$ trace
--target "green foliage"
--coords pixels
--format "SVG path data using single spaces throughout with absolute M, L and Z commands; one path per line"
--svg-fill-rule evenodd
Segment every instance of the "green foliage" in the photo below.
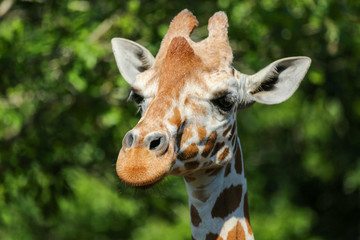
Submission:
M 248 182 L 251 219 L 255 236 L 259 239 L 355 239 L 359 237 L 360 137 L 360 87 L 360 35 L 359 18 L 360 4 L 355 1 L 315 0 L 291 1 L 280 0 L 168 1 L 120 1 L 20 1 L 2 0 L 0 7 L 0 239 L 190 239 L 190 225 L 185 187 L 181 178 L 171 176 L 153 189 L 137 192 L 119 182 L 114 166 L 123 136 L 138 121 L 135 105 L 126 101 L 129 87 L 119 74 L 110 47 L 111 37 L 122 37 L 136 40 L 155 54 L 172 18 L 182 9 L 187 8 L 194 12 L 203 26 L 215 11 L 222 10 L 228 14 L 230 23 L 229 36 L 234 52 L 234 67 L 245 73 L 253 73 L 272 61 L 285 56 L 304 55 L 311 57 L 313 62 L 308 74 L 296 94 L 285 103 L 274 106 L 257 105 L 238 114 L 239 133 L 244 151 Z M 194 40 L 206 37 L 206 28 L 201 26 L 193 34 Z

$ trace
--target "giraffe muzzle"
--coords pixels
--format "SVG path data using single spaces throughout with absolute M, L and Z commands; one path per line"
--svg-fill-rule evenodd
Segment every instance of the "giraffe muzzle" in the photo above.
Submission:
M 170 143 L 170 135 L 160 131 L 149 133 L 145 137 L 140 135 L 138 131 L 132 130 L 126 134 L 123 140 L 123 146 L 120 152 L 117 160 L 116 169 L 118 175 L 120 179 L 131 186 L 140 187 L 144 187 L 153 185 L 162 180 L 168 173 L 175 159 L 173 143 Z

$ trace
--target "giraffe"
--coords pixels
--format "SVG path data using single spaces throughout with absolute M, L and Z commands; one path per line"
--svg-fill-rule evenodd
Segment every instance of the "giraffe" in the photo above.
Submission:
M 137 102 L 142 115 L 137 125 L 125 135 L 116 165 L 117 174 L 122 181 L 132 186 L 140 188 L 151 187 L 168 175 L 184 176 L 189 202 L 192 240 L 213 240 L 255 239 L 250 224 L 247 197 L 247 185 L 240 141 L 237 135 L 236 115 L 239 110 L 249 107 L 255 102 L 266 104 L 276 104 L 287 100 L 296 90 L 310 66 L 311 60 L 307 57 L 291 57 L 277 60 L 253 75 L 247 75 L 236 70 L 232 65 L 233 56 L 228 37 L 228 20 L 225 12 L 217 12 L 209 19 L 208 28 L 209 36 L 200 42 L 191 41 L 190 34 L 199 25 L 196 17 L 189 11 L 184 9 L 171 22 L 167 33 L 163 39 L 156 58 L 144 47 L 127 39 L 117 38 L 112 39 L 112 45 L 117 65 L 123 77 L 131 86 L 130 98 Z

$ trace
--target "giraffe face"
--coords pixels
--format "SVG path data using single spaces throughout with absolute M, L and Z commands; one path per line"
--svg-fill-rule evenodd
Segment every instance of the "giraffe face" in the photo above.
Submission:
M 162 63 L 151 68 L 138 75 L 132 86 L 131 98 L 137 102 L 142 113 L 141 121 L 124 137 L 123 148 L 120 152 L 117 165 L 118 173 L 121 179 L 130 184 L 136 186 L 150 185 L 159 181 L 168 174 L 185 175 L 200 169 L 220 167 L 232 159 L 232 150 L 236 136 L 236 128 L 235 113 L 237 108 L 239 84 L 234 75 L 234 71 L 229 64 L 221 69 L 213 69 L 205 64 L 203 60 L 196 53 L 187 40 L 182 37 L 175 37 L 171 42 Z M 143 176 L 142 182 L 137 182 Z
M 137 125 L 125 135 L 122 148 L 119 154 L 116 167 L 119 177 L 128 184 L 139 187 L 150 186 L 160 181 L 167 175 L 185 175 L 193 173 L 201 169 L 214 169 L 224 165 L 233 158 L 236 136 L 236 110 L 256 101 L 269 104 L 284 101 L 294 92 L 306 72 L 309 62 L 306 58 L 290 58 L 277 61 L 252 76 L 243 75 L 231 67 L 232 53 L 227 36 L 228 20 L 224 13 L 217 13 L 210 18 L 208 28 L 210 37 L 200 42 L 193 42 L 189 36 L 191 32 L 197 25 L 197 20 L 189 11 L 185 10 L 175 17 L 170 26 L 167 34 L 163 40 L 156 58 L 152 57 L 151 53 L 140 45 L 124 39 L 113 39 L 112 43 L 116 60 L 121 73 L 131 85 L 132 89 L 130 97 L 138 103 L 142 113 L 142 117 Z M 288 77 L 293 73 L 297 78 Z

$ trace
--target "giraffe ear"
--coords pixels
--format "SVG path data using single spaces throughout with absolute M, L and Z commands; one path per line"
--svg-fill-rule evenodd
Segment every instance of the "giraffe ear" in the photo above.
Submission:
M 257 73 L 248 77 L 246 83 L 246 90 L 247 92 L 253 100 L 265 104 L 275 104 L 280 103 L 288 99 L 297 89 L 309 68 L 311 61 L 311 59 L 307 57 L 290 57 L 278 60 L 272 63 Z
M 112 47 L 117 65 L 121 74 L 127 82 L 131 85 L 134 83 L 138 74 L 148 69 L 152 66 L 154 62 L 154 58 L 152 54 L 148 50 L 142 46 L 132 41 L 126 39 L 120 38 L 113 38 L 111 41 Z

